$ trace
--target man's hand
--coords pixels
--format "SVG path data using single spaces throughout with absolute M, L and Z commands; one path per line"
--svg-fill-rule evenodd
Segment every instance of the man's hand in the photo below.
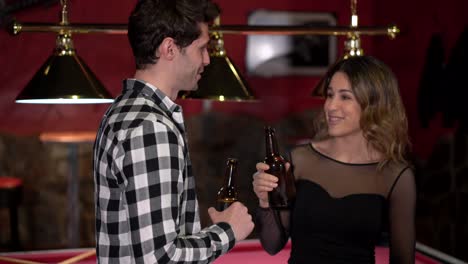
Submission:
M 252 216 L 248 212 L 248 208 L 239 202 L 234 202 L 236 203 L 231 204 L 228 208 L 221 212 L 217 211 L 215 208 L 211 207 L 208 209 L 208 213 L 213 223 L 225 222 L 230 225 L 234 233 L 236 241 L 240 241 L 246 238 L 252 231 L 254 227 L 254 224 L 252 220 Z

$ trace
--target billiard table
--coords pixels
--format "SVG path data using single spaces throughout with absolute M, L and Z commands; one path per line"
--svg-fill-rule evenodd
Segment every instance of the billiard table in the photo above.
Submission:
M 87 264 L 88 263 L 96 263 L 96 260 L 94 248 L 83 248 L 79 249 L 49 250 L 40 251 L 22 252 L 0 253 L 0 263 L 18 263 L 27 264 L 50 263 L 70 264 L 75 263 Z M 239 243 L 227 254 L 220 257 L 213 263 L 220 264 L 281 264 L 287 263 L 290 251 L 290 243 L 280 252 L 274 256 L 268 255 L 262 248 L 258 240 L 247 240 Z M 376 247 L 376 264 L 381 264 L 388 263 L 388 248 L 382 247 Z M 418 251 L 416 254 L 416 264 L 432 264 L 441 263 Z

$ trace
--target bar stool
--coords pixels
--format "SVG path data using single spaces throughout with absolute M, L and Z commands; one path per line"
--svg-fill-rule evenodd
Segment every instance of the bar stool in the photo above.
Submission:
M 0 176 L 0 208 L 9 208 L 10 230 L 10 240 L 7 246 L 12 251 L 20 250 L 19 230 L 18 213 L 18 207 L 20 204 L 22 199 L 22 195 L 23 183 L 21 179 L 14 177 L 10 177 Z

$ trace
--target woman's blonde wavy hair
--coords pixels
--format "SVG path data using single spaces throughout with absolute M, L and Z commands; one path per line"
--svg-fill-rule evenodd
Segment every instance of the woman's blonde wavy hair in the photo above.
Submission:
M 379 163 L 379 168 L 381 168 L 391 161 L 408 164 L 406 157 L 407 152 L 410 146 L 408 135 L 408 123 L 404 107 L 399 92 L 397 80 L 390 68 L 380 61 L 370 56 L 360 56 L 341 60 L 330 68 L 325 77 L 323 84 L 318 92 L 324 97 L 332 77 L 337 72 L 342 72 L 346 74 L 351 84 L 352 89 L 359 104 L 362 110 L 360 121 L 360 126 L 366 139 L 370 145 L 383 155 L 383 160 Z M 328 137 L 327 126 L 324 112 L 317 121 L 317 139 Z

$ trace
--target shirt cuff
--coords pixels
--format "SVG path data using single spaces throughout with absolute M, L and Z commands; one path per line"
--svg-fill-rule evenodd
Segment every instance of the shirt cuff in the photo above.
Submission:
M 235 240 L 235 236 L 233 231 L 231 227 L 228 223 L 224 222 L 220 222 L 216 224 L 212 226 L 212 227 L 219 238 L 221 246 L 221 255 L 228 252 L 228 251 L 234 247 L 236 241 Z

